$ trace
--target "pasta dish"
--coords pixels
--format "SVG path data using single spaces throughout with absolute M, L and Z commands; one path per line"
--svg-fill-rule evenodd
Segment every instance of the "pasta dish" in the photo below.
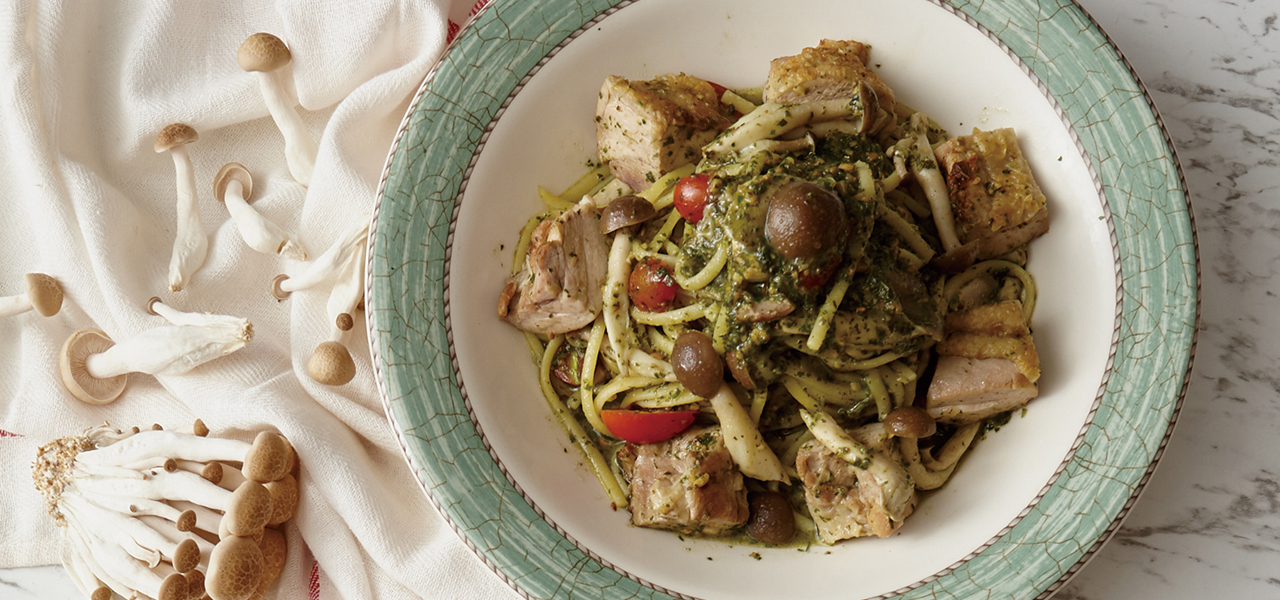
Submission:
M 596 109 L 597 155 L 584 176 L 559 195 L 539 187 L 546 211 L 531 218 L 519 235 L 512 275 L 499 295 L 498 316 L 525 332 L 545 400 L 617 508 L 629 508 L 633 525 L 707 536 L 746 534 L 763 544 L 782 545 L 804 538 L 827 544 L 854 537 L 891 535 L 913 511 L 920 493 L 943 485 L 984 428 L 997 426 L 1036 396 L 1040 367 L 1030 330 L 1037 289 L 1026 268 L 1028 242 L 1049 230 L 1046 202 L 1010 128 L 955 136 L 901 101 L 870 64 L 870 47 L 857 41 L 827 41 L 773 61 L 763 88 L 735 91 L 681 72 L 639 82 L 612 75 L 603 84 Z

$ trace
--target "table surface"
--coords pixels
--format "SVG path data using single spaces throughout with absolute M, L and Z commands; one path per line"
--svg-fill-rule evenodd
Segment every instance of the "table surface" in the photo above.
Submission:
M 1280 335 L 1273 334 L 1280 322 L 1276 296 L 1280 289 L 1280 203 L 1273 200 L 1280 191 L 1280 3 L 1269 1 L 1150 0 L 1142 2 L 1079 0 L 1120 48 L 1149 89 L 1175 142 L 1193 197 L 1202 261 L 1202 324 L 1194 374 L 1178 424 L 1159 468 L 1116 536 L 1055 596 L 1055 600 L 1132 599 L 1264 598 L 1280 596 L 1280 465 L 1274 459 L 1280 449 Z M 82 598 L 60 566 L 0 570 L 0 600 Z

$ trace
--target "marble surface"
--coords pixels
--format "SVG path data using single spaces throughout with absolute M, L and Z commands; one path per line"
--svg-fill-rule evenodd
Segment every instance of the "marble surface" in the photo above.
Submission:
M 1151 92 L 1175 141 L 1193 198 L 1202 260 L 1202 325 L 1195 370 L 1181 415 L 1161 465 L 1117 535 L 1055 596 L 1056 600 L 1246 598 L 1280 597 L 1280 464 L 1273 459 L 1280 451 L 1280 379 L 1276 367 L 1280 360 L 1280 315 L 1276 295 L 1280 289 L 1280 147 L 1280 2 L 1269 0 L 1079 0 L 1123 51 Z M 61 566 L 0 570 L 0 600 L 80 598 Z

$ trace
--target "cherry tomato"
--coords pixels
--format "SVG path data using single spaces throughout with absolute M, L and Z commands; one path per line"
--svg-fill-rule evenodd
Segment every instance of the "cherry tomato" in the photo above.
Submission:
M 693 410 L 666 412 L 651 412 L 621 409 L 609 409 L 600 411 L 601 419 L 614 436 L 625 441 L 637 444 L 654 443 L 665 441 L 684 431 L 693 423 L 698 411 Z
M 628 283 L 628 294 L 633 304 L 641 310 L 648 312 L 662 312 L 670 309 L 676 297 L 679 287 L 669 267 L 659 259 L 649 258 L 640 262 L 632 269 Z
M 802 272 L 799 279 L 801 287 L 806 290 L 811 290 L 825 285 L 836 271 L 836 267 L 840 264 L 840 257 L 837 253 L 829 259 L 824 265 L 813 270 Z
M 708 191 L 709 175 L 704 173 L 687 176 L 683 178 L 677 183 L 673 193 L 675 208 L 686 221 L 695 224 L 702 219 L 705 207 L 710 200 Z

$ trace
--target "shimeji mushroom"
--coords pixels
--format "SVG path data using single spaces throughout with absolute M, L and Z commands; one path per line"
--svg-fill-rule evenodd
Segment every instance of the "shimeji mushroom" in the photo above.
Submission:
M 81 435 L 58 439 L 41 447 L 32 472 L 36 488 L 44 494 L 48 511 L 64 533 L 63 563 L 74 582 L 93 600 L 106 600 L 116 593 L 125 598 L 149 597 L 159 600 L 184 600 L 208 596 L 214 600 L 241 600 L 260 597 L 280 573 L 286 552 L 284 536 L 273 527 L 291 519 L 297 508 L 296 455 L 285 437 L 273 432 L 260 432 L 253 443 L 207 436 L 208 430 L 198 419 L 191 434 L 161 430 L 117 430 L 106 426 L 94 427 Z M 233 489 L 201 475 L 201 471 L 234 472 L 238 478 Z
M 354 361 L 344 343 L 347 333 L 354 325 L 353 315 L 363 299 L 366 246 L 361 242 L 344 264 L 332 288 L 326 309 L 332 325 L 330 340 L 320 343 L 308 362 L 308 373 L 317 382 L 327 385 L 342 385 L 348 383 L 355 375 Z
M 57 280 L 51 276 L 41 273 L 28 273 L 25 277 L 26 290 L 24 294 L 5 297 L 0 297 L 0 318 L 17 315 L 34 309 L 38 313 L 43 316 L 52 316 L 59 312 L 64 298 L 63 289 Z
M 101 330 L 89 328 L 77 331 L 65 341 L 60 355 L 59 366 L 63 384 L 74 397 L 90 404 L 106 404 L 116 399 L 126 386 L 128 373 L 139 372 L 155 375 L 176 375 L 184 373 L 201 364 L 236 351 L 253 339 L 253 325 L 245 319 L 230 316 L 182 312 L 171 308 L 153 298 L 147 309 L 165 318 L 173 325 L 154 328 L 117 344 Z
M 242 69 L 255 73 L 269 112 L 284 137 L 287 164 L 293 177 L 304 186 L 309 185 L 318 152 L 316 143 L 294 107 L 293 99 L 287 94 L 284 83 L 277 72 L 291 62 L 291 52 L 281 39 L 268 33 L 255 33 L 244 41 L 237 52 L 237 61 Z
M 193 167 L 185 145 L 198 140 L 198 133 L 187 124 L 175 123 L 167 126 L 158 134 L 154 146 L 156 153 L 167 151 L 171 153 L 175 167 L 177 188 L 177 231 L 174 242 L 169 271 L 169 291 L 179 291 L 185 288 L 193 273 L 203 266 L 208 250 L 208 240 L 201 223 L 197 201 L 196 184 Z
M 350 228 L 346 231 L 323 253 L 311 262 L 303 272 L 293 277 L 283 274 L 278 275 L 273 279 L 271 293 L 276 299 L 281 301 L 289 297 L 292 292 L 307 289 L 330 279 L 341 269 L 356 250 L 364 245 L 368 228 L 368 218 L 362 218 L 353 222 Z
M 277 254 L 293 260 L 303 261 L 307 260 L 307 253 L 300 243 L 284 232 L 281 228 L 258 213 L 246 200 L 252 196 L 252 178 L 249 172 L 242 164 L 232 162 L 223 166 L 215 177 L 214 186 L 215 197 L 226 206 L 245 243 L 254 250 L 267 254 Z

